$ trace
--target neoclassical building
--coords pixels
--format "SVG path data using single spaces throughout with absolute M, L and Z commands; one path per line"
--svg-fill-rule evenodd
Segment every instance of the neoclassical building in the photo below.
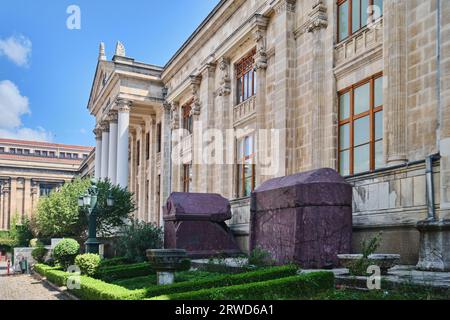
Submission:
M 66 182 L 70 182 L 73 178 L 82 174 L 88 176 L 90 171 L 89 159 L 93 157 L 93 147 L 66 145 L 52 143 L 6 139 L 0 139 L 0 230 L 9 230 L 14 216 L 21 218 L 31 218 L 34 213 L 40 197 L 46 196 Z
M 421 236 L 415 224 L 422 220 L 437 221 L 450 218 L 450 88 L 447 81 L 450 75 L 450 2 L 431 0 L 222 0 L 164 67 L 160 67 L 137 61 L 127 55 L 122 44 L 118 43 L 112 60 L 106 59 L 105 48 L 101 43 L 98 63 L 88 107 L 97 120 L 96 133 L 95 175 L 99 178 L 108 178 L 134 192 L 138 206 L 137 217 L 148 222 L 162 223 L 161 208 L 172 191 L 219 193 L 231 200 L 233 215 L 230 225 L 243 249 L 248 248 L 250 210 L 249 197 L 251 191 L 265 180 L 322 167 L 335 168 L 354 186 L 354 246 L 357 251 L 362 238 L 383 231 L 383 252 L 401 253 L 404 263 L 417 263 Z

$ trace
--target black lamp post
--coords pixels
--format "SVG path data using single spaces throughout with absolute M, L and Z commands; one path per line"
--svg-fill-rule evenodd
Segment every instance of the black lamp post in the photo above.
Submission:
M 87 210 L 88 214 L 88 238 L 85 243 L 86 247 L 86 252 L 90 253 L 99 254 L 99 247 L 100 243 L 97 239 L 97 227 L 96 222 L 97 216 L 98 190 L 97 183 L 96 179 L 91 179 L 91 185 L 85 194 L 79 197 L 78 202 L 78 206 Z M 114 204 L 114 200 L 110 194 L 107 199 L 107 206 L 111 208 Z

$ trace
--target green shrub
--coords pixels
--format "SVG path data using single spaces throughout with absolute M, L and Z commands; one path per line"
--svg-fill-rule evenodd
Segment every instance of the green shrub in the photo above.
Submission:
M 121 235 L 117 240 L 116 245 L 118 254 L 135 263 L 147 261 L 146 253 L 147 249 L 161 249 L 163 246 L 163 234 L 162 229 L 150 223 L 141 222 L 136 220 L 130 225 L 124 226 L 121 231 Z
M 100 265 L 100 267 L 110 267 L 123 265 L 130 264 L 130 262 L 127 258 L 123 257 L 115 257 L 117 258 L 105 259 L 101 260 Z
M 295 266 L 282 266 L 280 267 L 275 267 L 237 274 L 229 274 L 210 278 L 193 282 L 184 282 L 163 286 L 154 286 L 144 289 L 146 292 L 146 297 L 152 297 L 162 295 L 200 290 L 201 289 L 207 289 L 241 284 L 253 282 L 257 282 L 274 279 L 287 277 L 295 275 L 298 268 Z
M 142 263 L 127 265 L 122 265 L 110 267 L 99 268 L 95 278 L 97 278 L 108 282 L 120 279 L 125 279 L 143 276 L 154 274 L 155 272 L 151 265 L 146 262 Z
M 74 264 L 75 258 L 79 252 L 80 246 L 76 240 L 67 238 L 62 240 L 57 244 L 53 250 L 52 254 L 55 260 L 66 270 L 69 266 Z
M 168 294 L 152 298 L 152 300 L 261 300 L 284 299 L 307 299 L 321 292 L 334 288 L 334 274 L 330 272 L 319 272 L 299 275 L 278 279 L 252 283 L 248 283 L 226 287 L 222 287 L 174 294 Z
M 34 271 L 41 275 L 41 276 L 46 277 L 46 272 L 52 270 L 60 270 L 60 267 L 54 267 L 44 264 L 38 263 L 40 264 L 35 264 L 33 268 L 34 268 Z
M 259 247 L 256 247 L 250 254 L 248 260 L 248 264 L 253 266 L 260 267 L 269 266 L 274 264 L 274 262 L 269 252 Z
M 373 254 L 377 251 L 381 243 L 382 237 L 382 233 L 379 234 L 372 238 L 368 240 L 362 240 L 361 245 L 362 258 L 355 261 L 349 267 L 349 273 L 354 276 L 366 276 L 368 268 L 372 263 L 368 257 Z
M 47 270 L 45 273 L 47 280 L 56 285 L 60 287 L 65 286 L 66 286 L 69 273 L 66 272 L 61 270 L 57 270 L 53 269 L 54 270 Z
M 99 255 L 97 254 L 84 254 L 76 256 L 75 260 L 75 264 L 79 267 L 82 274 L 85 275 L 91 276 L 95 275 L 98 270 L 100 263 L 101 259 Z
M 31 252 L 33 258 L 39 263 L 43 263 L 45 262 L 45 258 L 48 252 L 48 251 L 45 247 L 41 245 L 42 246 L 38 246 L 33 249 L 32 254 Z
M 107 283 L 100 280 L 91 278 L 86 276 L 81 276 L 80 281 L 80 289 L 71 289 L 70 292 L 79 298 L 85 300 L 139 300 L 144 298 L 144 292 L 140 290 L 129 290 L 120 286 L 112 284 Z

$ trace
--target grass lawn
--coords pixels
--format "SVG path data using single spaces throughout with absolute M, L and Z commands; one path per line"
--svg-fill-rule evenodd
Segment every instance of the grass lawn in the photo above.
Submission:
M 345 289 L 338 289 L 326 291 L 315 296 L 312 300 L 450 300 L 450 292 L 441 291 L 441 292 L 434 291 L 430 289 L 405 286 L 405 287 L 392 290 L 379 290 L 365 291 Z
M 131 290 L 140 289 L 148 287 L 155 286 L 156 284 L 156 274 L 152 274 L 152 275 L 127 279 L 117 280 L 110 283 L 112 283 Z M 186 271 L 180 272 L 175 273 L 175 283 L 190 281 L 196 281 L 205 279 L 221 275 L 220 273 L 215 273 L 203 271 Z

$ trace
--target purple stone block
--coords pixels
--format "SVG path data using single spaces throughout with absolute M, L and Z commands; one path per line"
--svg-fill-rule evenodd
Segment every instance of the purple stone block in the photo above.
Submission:
M 331 169 L 321 169 L 308 172 L 270 180 L 262 184 L 252 195 L 250 249 L 261 248 L 270 252 L 272 256 L 278 264 L 293 262 L 297 263 L 304 268 L 329 268 L 338 266 L 337 255 L 351 252 L 352 224 L 352 187 L 335 171 Z
M 231 219 L 231 208 L 228 200 L 217 194 L 183 193 L 172 193 L 168 199 L 166 207 L 164 209 L 164 216 L 165 228 L 164 232 L 165 244 L 165 249 L 185 249 L 191 258 L 201 258 L 210 257 L 218 254 L 235 255 L 241 253 L 232 233 L 225 221 Z

